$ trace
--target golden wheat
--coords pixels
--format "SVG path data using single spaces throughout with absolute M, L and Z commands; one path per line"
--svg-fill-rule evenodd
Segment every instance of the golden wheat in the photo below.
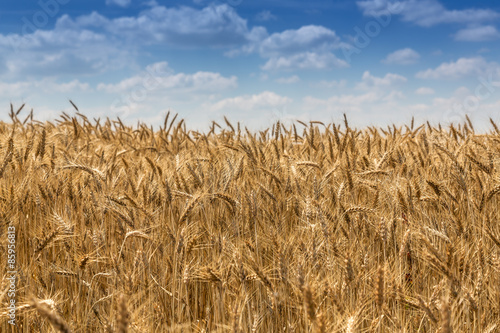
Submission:
M 0 122 L 0 252 L 7 253 L 7 226 L 16 227 L 16 323 L 18 332 L 47 331 L 190 332 L 228 331 L 239 332 L 494 332 L 500 325 L 500 195 L 500 133 L 494 121 L 490 133 L 477 133 L 470 120 L 447 128 L 426 123 L 398 127 L 354 129 L 344 117 L 342 125 L 317 122 L 274 123 L 266 131 L 254 132 L 225 118 L 221 126 L 213 121 L 207 134 L 188 130 L 184 121 L 168 114 L 158 131 L 142 123 L 133 128 L 120 120 L 86 118 L 75 106 L 75 116 L 64 114 L 55 122 L 37 122 L 31 112 L 22 123 L 17 117 L 24 108 L 11 109 L 11 123 Z M 0 256 L 3 279 L 0 284 L 0 332 L 14 331 L 8 322 L 9 283 L 7 279 L 7 254 Z

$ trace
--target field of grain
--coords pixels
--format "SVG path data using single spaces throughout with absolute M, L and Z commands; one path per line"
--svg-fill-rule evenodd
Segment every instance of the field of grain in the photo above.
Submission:
M 492 120 L 491 133 L 476 134 L 471 122 L 447 127 L 411 123 L 402 127 L 353 129 L 346 120 L 336 124 L 311 123 L 271 124 L 267 131 L 250 132 L 242 124 L 214 123 L 207 134 L 187 130 L 184 122 L 171 114 L 159 130 L 148 125 L 126 126 L 118 119 L 91 120 L 77 112 L 43 124 L 12 109 L 10 122 L 0 124 L 0 267 L 3 278 L 0 285 L 0 332 L 463 332 L 500 332 L 500 132 Z M 10 225 L 16 229 L 16 327 L 8 324 L 7 231 Z

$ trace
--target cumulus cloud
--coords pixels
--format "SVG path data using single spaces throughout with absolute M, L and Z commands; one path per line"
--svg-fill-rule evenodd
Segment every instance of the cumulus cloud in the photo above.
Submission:
M 184 6 L 178 7 L 166 7 L 156 5 L 141 12 L 136 17 L 121 17 L 110 19 L 95 13 L 73 19 L 67 16 L 58 20 L 57 24 L 61 27 L 77 27 L 89 29 L 101 29 L 112 35 L 138 44 L 159 43 L 166 43 L 171 45 L 189 47 L 201 47 L 205 46 L 216 47 L 239 45 L 251 39 L 252 31 L 248 29 L 247 21 L 239 16 L 234 8 L 225 4 L 212 5 L 199 9 Z
M 209 121 L 210 110 L 202 105 L 212 102 L 238 86 L 237 76 L 226 77 L 216 72 L 199 71 L 192 73 L 176 73 L 169 67 L 167 62 L 158 62 L 148 66 L 141 72 L 117 82 L 109 83 L 99 83 L 96 90 L 102 95 L 110 99 L 109 110 L 112 114 L 118 114 L 122 119 L 142 117 L 166 108 L 181 111 L 184 118 L 199 124 Z
M 489 76 L 498 77 L 500 74 L 500 65 L 495 62 L 487 62 L 483 57 L 479 56 L 478 57 L 466 58 L 460 58 L 456 61 L 443 63 L 436 68 L 419 71 L 416 75 L 417 78 L 426 79 L 458 79 L 473 76 Z
M 108 93 L 130 93 L 134 90 L 142 89 L 143 88 L 150 91 L 160 91 L 164 92 L 164 90 L 202 93 L 213 92 L 218 92 L 237 87 L 237 80 L 236 76 L 224 77 L 219 73 L 200 71 L 192 74 L 180 73 L 175 74 L 165 61 L 146 66 L 146 70 L 141 73 L 123 80 L 115 84 L 108 84 L 102 83 L 98 84 L 97 89 Z
M 447 9 L 436 0 L 404 0 L 400 1 L 386 0 L 367 0 L 365 1 L 357 1 L 358 7 L 362 10 L 364 15 L 369 16 L 375 16 L 386 15 L 389 13 L 401 15 L 403 21 L 410 22 L 423 27 L 428 27 L 444 23 L 460 23 L 465 24 L 476 23 L 481 23 L 487 21 L 492 21 L 500 17 L 500 13 L 490 9 L 474 9 L 452 10 Z
M 152 3 L 150 7 L 135 16 L 113 18 L 109 18 L 95 12 L 73 18 L 68 15 L 63 15 L 57 19 L 54 28 L 45 30 L 28 30 L 23 34 L 0 34 L 0 52 L 3 62 L 0 66 L 0 75 L 8 75 L 12 78 L 22 75 L 33 77 L 41 76 L 93 74 L 135 66 L 135 59 L 141 47 L 149 45 L 164 45 L 193 48 L 214 47 L 226 47 L 246 44 L 254 40 L 260 40 L 268 35 L 264 27 L 247 28 L 247 21 L 239 16 L 233 7 L 226 5 L 210 5 L 201 9 L 197 9 L 184 6 L 169 8 Z
M 296 53 L 306 50 L 313 50 L 317 51 L 322 49 L 327 50 L 338 48 L 340 44 L 340 38 L 336 35 L 335 31 L 329 29 L 322 26 L 313 25 L 309 25 L 296 29 L 286 30 L 279 33 L 273 33 L 258 44 L 258 52 L 264 56 L 271 56 Z
M 420 58 L 420 56 L 417 52 L 410 48 L 403 48 L 405 49 L 401 49 L 389 54 L 386 58 L 382 60 L 383 63 L 390 64 L 395 64 L 404 65 L 413 64 L 417 62 Z
M 384 77 L 378 77 L 371 75 L 369 71 L 365 71 L 362 77 L 362 81 L 357 84 L 355 88 L 362 90 L 370 90 L 391 87 L 403 83 L 407 82 L 407 79 L 405 77 L 398 74 L 391 73 L 387 73 Z
M 285 70 L 308 69 L 324 69 L 348 67 L 350 65 L 344 60 L 337 58 L 334 54 L 330 53 L 303 52 L 289 56 L 274 56 L 270 58 L 262 68 L 264 70 Z
M 455 40 L 460 41 L 465 41 L 476 42 L 494 40 L 500 38 L 500 32 L 495 28 L 497 27 L 490 25 L 485 26 L 480 26 L 470 27 L 463 29 L 459 30 L 454 36 Z
M 258 53 L 261 57 L 269 59 L 261 69 L 268 70 L 286 70 L 309 69 L 326 69 L 348 67 L 348 63 L 344 60 L 338 58 L 333 52 L 341 48 L 341 46 L 346 45 L 334 31 L 325 27 L 316 25 L 309 25 L 296 29 L 291 29 L 269 35 L 264 30 L 256 31 L 253 35 L 255 38 L 241 48 L 230 51 L 226 55 L 233 56 L 244 53 L 248 54 L 253 53 Z
M 103 49 L 97 51 L 93 54 L 87 50 L 83 50 L 79 55 L 75 50 L 62 50 L 58 53 L 54 52 L 45 52 L 41 51 L 28 54 L 24 54 L 8 59 L 6 63 L 9 70 L 8 75 L 10 77 L 26 76 L 33 77 L 73 77 L 76 75 L 85 75 L 101 73 L 126 66 L 134 63 L 128 54 L 112 47 L 107 48 L 103 45 Z
M 179 48 L 225 48 L 230 50 L 224 54 L 228 56 L 256 53 L 267 61 L 262 67 L 266 70 L 325 69 L 349 66 L 346 62 L 338 58 L 334 53 L 344 44 L 333 30 L 317 25 L 310 25 L 271 34 L 262 26 L 248 27 L 247 20 L 238 15 L 234 8 L 226 4 L 211 4 L 201 9 L 184 6 L 174 7 L 164 7 L 152 1 L 146 9 L 133 16 L 110 18 L 96 12 L 76 17 L 65 15 L 58 18 L 52 30 L 38 30 L 26 35 L 0 35 L 0 52 L 8 55 L 7 48 L 13 45 L 20 51 L 24 51 L 21 57 L 13 57 L 6 68 L 19 75 L 29 72 L 33 75 L 61 72 L 81 71 L 89 74 L 102 72 L 107 70 L 124 68 L 135 59 L 141 48 L 150 45 L 172 46 Z M 271 17 L 271 13 L 263 12 L 263 16 Z M 123 5 L 129 2 L 118 0 Z
M 80 74 L 94 74 L 133 64 L 130 53 L 117 43 L 111 43 L 103 33 L 91 31 L 84 29 L 65 29 L 57 26 L 51 30 L 38 30 L 22 35 L 18 34 L 0 35 L 0 53 L 4 55 L 5 68 L 3 77 L 12 78 L 23 76 L 35 77 L 40 76 L 52 76 L 61 75 L 72 76 Z
M 225 110 L 226 111 L 231 112 L 235 110 L 252 111 L 260 110 L 265 109 L 271 109 L 277 107 L 281 107 L 292 102 L 292 99 L 288 97 L 282 96 L 270 91 L 265 91 L 259 94 L 250 95 L 246 95 L 223 99 L 213 104 L 211 107 L 212 110 L 217 111 Z

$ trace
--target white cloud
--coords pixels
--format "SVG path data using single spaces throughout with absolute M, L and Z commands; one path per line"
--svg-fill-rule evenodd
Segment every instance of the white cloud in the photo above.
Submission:
M 220 5 L 210 5 L 202 9 L 198 9 L 184 6 L 172 8 L 157 5 L 140 12 L 137 16 L 109 19 L 98 14 L 94 13 L 84 16 L 80 16 L 73 20 L 67 16 L 58 20 L 57 25 L 66 28 L 84 28 L 92 30 L 104 30 L 119 39 L 138 44 L 152 44 L 157 43 L 188 47 L 215 47 L 240 45 L 248 41 L 256 31 L 248 30 L 247 21 L 239 16 L 234 8 L 225 4 Z
M 311 96 L 307 96 L 303 98 L 304 104 L 310 109 L 326 107 L 325 111 L 338 110 L 339 108 L 352 107 L 358 110 L 362 110 L 362 105 L 366 103 L 372 103 L 380 100 L 376 93 L 372 92 L 368 92 L 361 95 L 346 94 L 348 95 L 335 95 L 325 99 L 316 98 Z
M 432 88 L 426 87 L 421 87 L 416 90 L 415 89 L 415 94 L 420 95 L 431 95 L 435 93 L 435 92 Z
M 327 118 L 336 116 L 340 118 L 344 112 L 346 113 L 350 121 L 354 121 L 355 124 L 367 125 L 367 121 L 371 117 L 366 117 L 371 113 L 375 113 L 376 107 L 381 103 L 386 105 L 389 103 L 381 101 L 381 95 L 373 91 L 371 91 L 361 94 L 344 94 L 334 95 L 324 99 L 311 96 L 305 96 L 302 100 L 302 105 L 300 105 L 300 109 L 310 115 L 310 120 L 331 121 L 332 119 Z M 376 117 L 383 117 L 384 113 L 378 113 Z M 386 107 L 386 114 L 388 107 Z
M 109 5 L 113 5 L 111 4 L 117 5 L 121 7 L 128 7 L 130 5 L 131 1 L 132 0 L 106 0 L 106 4 Z
M 195 123 L 198 128 L 208 126 L 212 120 L 219 121 L 223 116 L 227 116 L 231 122 L 243 122 L 243 126 L 252 129 L 261 129 L 265 128 L 274 120 L 287 118 L 289 114 L 287 111 L 289 107 L 293 107 L 293 100 L 287 96 L 283 96 L 271 91 L 264 91 L 251 95 L 249 94 L 241 95 L 219 99 L 215 98 L 201 103 L 196 109 L 203 111 L 194 112 L 188 117 L 186 117 L 186 111 L 182 112 L 183 117 L 188 121 L 188 125 Z
M 286 84 L 291 84 L 296 83 L 300 81 L 300 78 L 296 75 L 292 75 L 294 76 L 279 78 L 275 80 L 277 83 Z
M 236 110 L 251 111 L 281 107 L 292 102 L 293 101 L 289 97 L 281 96 L 273 92 L 269 91 L 265 91 L 259 94 L 239 96 L 231 98 L 224 99 L 217 102 L 211 106 L 211 110 L 216 111 L 226 111 L 231 112 Z
M 264 70 L 285 70 L 308 69 L 325 69 L 349 67 L 349 64 L 345 61 L 336 57 L 333 53 L 325 53 L 305 52 L 287 56 L 271 57 L 262 68 Z
M 363 15 L 368 16 L 380 16 L 389 14 L 391 15 L 396 14 L 400 14 L 403 8 L 401 1 L 377 0 L 368 0 L 364 1 L 356 1 L 357 6 L 363 11 Z
M 342 88 L 346 87 L 347 83 L 347 80 L 341 79 L 343 80 L 333 80 L 329 81 L 323 80 L 313 85 L 315 86 L 323 88 Z
M 447 9 L 436 0 L 404 0 L 400 1 L 384 0 L 368 0 L 366 1 L 357 1 L 357 5 L 362 10 L 364 15 L 369 16 L 375 16 L 386 15 L 389 13 L 401 15 L 403 21 L 411 22 L 424 27 L 428 27 L 444 23 L 461 23 L 466 24 L 473 23 L 477 24 L 487 21 L 492 21 L 500 17 L 499 13 L 490 9 L 474 9 L 452 10 Z
M 64 55 L 63 51 L 70 52 L 75 44 L 92 51 L 100 48 L 93 46 L 97 43 L 87 39 L 100 38 L 99 42 L 120 51 L 127 50 L 129 54 L 137 53 L 140 46 L 155 45 L 164 45 L 193 48 L 216 47 L 232 48 L 225 56 L 234 56 L 244 53 L 257 53 L 268 60 L 263 69 L 308 69 L 313 68 L 322 69 L 349 66 L 346 62 L 337 58 L 332 52 L 344 45 L 334 31 L 322 26 L 314 25 L 303 26 L 297 29 L 291 29 L 269 35 L 264 27 L 258 26 L 249 29 L 246 20 L 239 16 L 234 8 L 225 4 L 217 5 L 213 4 L 201 9 L 183 6 L 172 8 L 157 5 L 153 3 L 150 7 L 135 16 L 128 17 L 108 18 L 95 12 L 74 18 L 64 15 L 57 20 L 54 30 L 50 31 L 52 38 L 69 45 L 62 45 L 56 54 Z M 80 53 L 76 52 L 75 56 L 80 58 Z M 81 36 L 71 35 L 82 32 Z
M 322 26 L 312 25 L 308 25 L 295 30 L 288 30 L 278 33 L 274 33 L 260 42 L 258 46 L 259 53 L 263 56 L 290 55 L 290 54 L 303 52 L 305 50 L 313 51 L 334 49 L 339 47 L 340 43 L 340 38 L 336 35 L 335 31 L 329 29 Z
M 386 58 L 381 61 L 388 64 L 397 64 L 404 65 L 413 64 L 417 62 L 420 58 L 420 56 L 417 52 L 410 48 L 403 48 L 405 49 L 401 49 L 389 54 Z
M 435 97 L 428 103 L 409 104 L 404 102 L 405 96 L 401 91 L 392 90 L 387 93 L 372 90 L 357 94 L 338 94 L 325 99 L 309 96 L 304 97 L 299 107 L 301 111 L 306 112 L 311 120 L 333 121 L 342 119 L 342 114 L 346 113 L 351 125 L 356 126 L 385 126 L 395 123 L 400 124 L 407 123 L 413 115 L 418 124 L 428 121 L 434 124 L 440 123 L 465 122 L 465 114 L 469 115 L 474 122 L 476 130 L 491 130 L 488 120 L 490 116 L 498 120 L 498 110 L 500 106 L 500 100 L 497 95 L 491 94 L 480 100 L 478 104 L 470 103 L 475 97 L 475 91 L 461 86 L 450 97 Z M 468 104 L 473 104 L 470 108 Z M 496 87 L 500 88 L 500 84 Z
M 405 77 L 394 73 L 388 73 L 382 77 L 372 76 L 368 70 L 362 76 L 361 81 L 357 83 L 355 87 L 361 93 L 337 93 L 327 98 L 320 98 L 309 95 L 303 98 L 300 109 L 309 114 L 312 119 L 326 121 L 325 115 L 329 115 L 347 113 L 349 119 L 355 120 L 355 122 L 364 126 L 369 125 L 371 121 L 381 124 L 384 122 L 391 123 L 405 114 L 399 111 L 403 110 L 401 102 L 405 97 L 402 91 L 397 89 L 408 80 Z M 335 91 L 345 87 L 347 83 L 345 80 L 335 81 L 321 81 L 317 86 L 329 88 Z
M 19 81 L 10 83 L 6 82 L 0 82 L 0 96 L 9 98 L 26 97 L 43 94 L 66 93 L 72 92 L 77 93 L 87 92 L 92 90 L 89 84 L 81 82 L 78 80 L 74 80 L 60 83 L 48 78 L 41 80 Z
M 143 0 L 142 4 L 145 6 L 149 6 L 151 7 L 158 6 L 158 2 L 155 0 Z M 196 4 L 196 0 L 194 1 Z
M 259 21 L 265 21 L 276 20 L 277 18 L 276 16 L 272 14 L 269 10 L 265 10 L 260 12 L 256 15 L 256 20 Z
M 134 63 L 129 51 L 122 47 L 119 43 L 109 41 L 105 34 L 84 29 L 64 29 L 57 26 L 52 30 L 37 30 L 31 33 L 23 35 L 15 34 L 4 35 L 0 34 L 0 52 L 4 59 L 6 70 L 3 74 L 4 78 L 11 79 L 21 76 L 38 77 L 43 77 L 63 75 L 70 77 L 80 74 L 92 74 L 99 73 L 112 69 L 128 66 Z
M 231 50 L 225 54 L 229 56 L 235 56 L 242 53 L 258 53 L 261 57 L 269 59 L 262 68 L 265 70 L 287 70 L 310 69 L 327 69 L 343 67 L 349 67 L 348 63 L 344 60 L 338 58 L 332 51 L 340 49 L 341 46 L 345 45 L 333 30 L 317 25 L 307 25 L 297 29 L 291 29 L 269 35 L 265 30 L 253 29 L 252 39 L 249 43 L 238 49 Z
M 500 38 L 500 32 L 495 28 L 497 27 L 490 25 L 485 26 L 480 26 L 470 27 L 463 29 L 459 30 L 454 36 L 455 40 L 460 41 L 467 41 L 476 42 L 494 40 Z
M 448 97 L 441 96 L 433 98 L 430 104 L 424 104 L 420 106 L 422 113 L 422 117 L 424 120 L 447 125 L 451 123 L 464 123 L 466 120 L 465 116 L 467 113 L 473 122 L 482 127 L 482 130 L 486 130 L 489 126 L 488 117 L 493 116 L 498 114 L 498 107 L 500 104 L 500 100 L 491 98 L 493 93 L 486 98 L 480 99 L 475 96 L 474 92 L 465 87 L 459 87 Z M 481 121 L 481 123 L 476 123 L 476 121 Z
M 250 41 L 263 39 L 267 34 L 265 28 L 259 26 L 249 30 L 246 21 L 237 14 L 234 8 L 227 5 L 213 5 L 200 9 L 185 7 L 168 8 L 152 3 L 150 7 L 135 16 L 112 18 L 108 18 L 95 12 L 73 18 L 65 14 L 58 18 L 53 29 L 28 31 L 23 34 L 0 34 L 0 52 L 3 62 L 0 66 L 0 72 L 4 79 L 12 79 L 20 76 L 41 77 L 63 75 L 72 76 L 80 74 L 90 75 L 135 66 L 135 60 L 142 46 L 153 44 L 195 48 L 212 47 L 224 47 L 242 45 Z
M 468 58 L 460 58 L 454 62 L 443 63 L 434 69 L 428 69 L 417 73 L 415 77 L 423 79 L 458 79 L 473 76 L 485 76 L 492 75 L 496 78 L 500 73 L 500 65 L 495 62 L 487 62 L 483 57 L 479 56 L 478 57 Z
M 90 85 L 87 83 L 83 83 L 78 80 L 74 80 L 69 82 L 64 83 L 54 84 L 53 86 L 45 87 L 45 89 L 50 89 L 50 91 L 63 93 L 74 92 L 91 91 Z
M 382 99 L 382 101 L 390 103 L 393 103 L 397 101 L 405 98 L 405 96 L 401 91 L 393 90 Z
M 408 81 L 405 77 L 398 74 L 391 73 L 387 73 L 384 77 L 378 77 L 371 75 L 369 71 L 365 71 L 362 77 L 362 81 L 356 85 L 356 89 L 366 90 L 370 90 L 390 87 L 404 83 Z
M 160 62 L 147 66 L 145 71 L 139 74 L 123 80 L 115 84 L 106 84 L 102 83 L 98 84 L 97 89 L 108 93 L 130 93 L 135 90 L 144 89 L 151 91 L 163 91 L 167 90 L 174 91 L 205 93 L 210 92 L 219 92 L 237 87 L 237 78 L 234 76 L 228 77 L 224 77 L 219 73 L 200 71 L 192 74 L 180 73 L 174 74 L 166 62 Z

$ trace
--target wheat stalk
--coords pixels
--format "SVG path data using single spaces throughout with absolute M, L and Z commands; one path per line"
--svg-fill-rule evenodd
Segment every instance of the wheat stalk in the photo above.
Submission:
M 57 331 L 67 333 L 72 332 L 68 325 L 57 313 L 50 309 L 45 305 L 33 298 L 31 298 L 30 305 L 35 308 L 40 315 L 48 320 Z

